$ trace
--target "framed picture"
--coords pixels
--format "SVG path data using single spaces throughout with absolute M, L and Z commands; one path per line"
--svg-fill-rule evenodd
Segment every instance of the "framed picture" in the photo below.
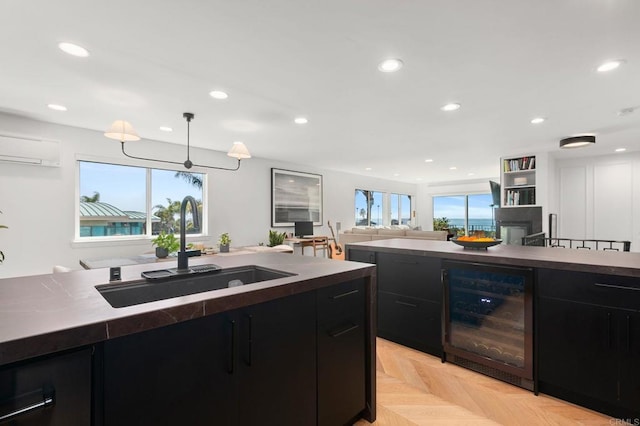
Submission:
M 311 221 L 316 225 L 322 225 L 323 190 L 322 175 L 272 168 L 271 184 L 272 188 L 272 227 L 294 226 L 295 221 Z

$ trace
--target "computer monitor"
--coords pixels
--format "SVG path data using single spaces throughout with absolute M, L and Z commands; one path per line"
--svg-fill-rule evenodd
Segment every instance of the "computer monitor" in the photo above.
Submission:
M 302 238 L 306 236 L 312 236 L 314 232 L 313 227 L 313 221 L 298 221 L 294 223 L 294 235 L 299 238 Z

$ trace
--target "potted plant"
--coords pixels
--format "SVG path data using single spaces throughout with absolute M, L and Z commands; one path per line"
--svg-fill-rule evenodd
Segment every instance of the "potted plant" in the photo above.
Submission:
M 231 240 L 228 233 L 225 233 L 221 234 L 218 242 L 219 244 L 220 252 L 229 252 L 229 245 L 231 241 Z
M 270 230 L 269 233 L 269 242 L 268 247 L 272 247 L 283 244 L 286 237 L 287 236 L 285 232 L 280 233 L 280 232 L 272 230 Z
M 156 257 L 161 258 L 167 257 L 169 253 L 175 252 L 179 250 L 180 244 L 178 240 L 173 233 L 168 234 L 162 231 L 157 237 L 152 240 L 152 244 L 156 246 Z

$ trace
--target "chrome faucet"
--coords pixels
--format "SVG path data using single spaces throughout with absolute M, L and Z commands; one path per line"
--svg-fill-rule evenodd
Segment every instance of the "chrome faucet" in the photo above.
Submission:
M 196 200 L 191 196 L 186 196 L 181 203 L 180 214 L 180 250 L 178 253 L 178 263 L 177 272 L 185 272 L 189 270 L 188 261 L 189 257 L 200 255 L 200 250 L 194 250 L 186 251 L 186 209 L 188 202 L 191 206 L 192 215 L 194 228 L 200 230 L 200 224 Z

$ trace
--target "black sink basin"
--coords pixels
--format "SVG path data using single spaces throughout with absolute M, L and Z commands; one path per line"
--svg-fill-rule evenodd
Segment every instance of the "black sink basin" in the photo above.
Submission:
M 113 283 L 95 286 L 101 295 L 115 308 L 125 307 L 145 303 L 204 292 L 281 278 L 296 275 L 288 272 L 275 270 L 253 265 L 225 269 L 210 273 L 202 274 L 178 274 L 162 280 L 149 280 L 145 282 L 123 283 Z

